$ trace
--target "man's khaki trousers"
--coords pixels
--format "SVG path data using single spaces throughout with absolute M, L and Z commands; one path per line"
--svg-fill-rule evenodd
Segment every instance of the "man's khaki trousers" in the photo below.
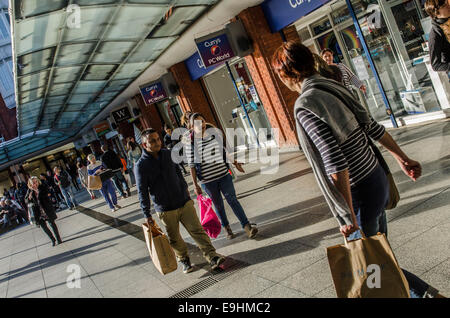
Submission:
M 186 203 L 184 207 L 174 210 L 158 213 L 158 217 L 166 229 L 170 244 L 174 251 L 179 261 L 184 260 L 188 257 L 188 251 L 187 246 L 180 233 L 179 224 L 181 223 L 195 241 L 202 252 L 206 260 L 210 263 L 213 257 L 217 256 L 216 251 L 211 242 L 209 237 L 204 230 L 197 215 L 193 201 L 191 200 Z

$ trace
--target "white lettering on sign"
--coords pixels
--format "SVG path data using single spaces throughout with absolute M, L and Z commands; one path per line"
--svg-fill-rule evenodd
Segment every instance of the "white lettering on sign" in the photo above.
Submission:
M 126 115 L 126 111 L 127 110 L 123 109 L 114 113 L 120 118 L 125 117 Z
M 153 85 L 153 86 L 148 87 L 145 89 L 147 92 L 157 88 L 157 85 Z
M 308 3 L 312 1 L 310 0 L 288 0 L 291 7 L 293 8 L 297 8 L 298 6 L 303 4 L 303 3 L 307 1 Z
M 202 60 L 201 59 L 197 59 L 197 64 L 199 68 L 206 68 Z
M 204 46 L 207 47 L 212 47 L 212 46 L 220 44 L 221 42 L 220 38 L 218 39 L 216 39 L 208 42 L 204 42 Z
M 208 59 L 208 63 L 211 65 L 226 59 L 229 58 L 230 58 L 230 53 L 227 53 L 221 56 L 214 57 L 210 59 Z

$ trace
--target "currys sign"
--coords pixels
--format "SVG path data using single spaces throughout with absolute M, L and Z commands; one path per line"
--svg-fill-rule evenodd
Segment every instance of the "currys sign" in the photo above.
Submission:
M 332 0 L 265 0 L 261 5 L 265 16 L 272 31 L 273 32 L 277 32 L 296 21 L 317 9 Z
M 194 81 L 200 78 L 214 69 L 220 65 L 221 64 L 217 64 L 213 66 L 206 68 L 198 52 L 196 52 L 184 62 L 186 67 L 187 68 L 192 81 Z
M 140 87 L 141 94 L 143 98 L 145 103 L 148 105 L 150 105 L 167 98 L 167 95 L 163 87 L 161 82 L 156 82 L 158 83 L 151 83 Z
M 197 49 L 205 68 L 218 64 L 222 63 L 230 59 L 235 56 L 234 52 L 228 39 L 227 35 L 224 31 L 220 31 L 202 38 L 196 39 Z

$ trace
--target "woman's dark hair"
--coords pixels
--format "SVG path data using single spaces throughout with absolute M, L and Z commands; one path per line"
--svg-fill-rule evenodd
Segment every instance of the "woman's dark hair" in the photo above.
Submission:
M 304 79 L 312 75 L 317 73 L 315 66 L 315 61 L 310 49 L 298 42 L 290 41 L 285 43 L 277 49 L 272 58 L 272 66 L 277 73 L 285 77 L 290 78 L 297 82 L 301 82 Z
M 424 8 L 428 15 L 431 16 L 432 19 L 436 19 L 436 15 L 438 14 L 438 10 L 445 4 L 447 0 L 427 0 L 424 6 Z
M 204 116 L 200 113 L 193 113 L 190 117 L 189 119 L 191 128 L 195 127 L 194 126 L 194 124 L 195 120 L 201 117 L 204 121 L 205 120 Z
M 338 82 L 342 82 L 342 74 L 338 67 L 334 65 L 329 65 L 324 61 L 322 57 L 316 54 L 313 54 L 315 60 L 316 66 L 315 64 L 316 69 L 320 75 L 327 78 L 332 79 Z
M 129 140 L 127 144 L 127 149 L 133 151 L 135 150 L 136 146 L 136 144 L 130 140 Z
M 321 58 L 324 54 L 328 52 L 334 55 L 334 53 L 331 49 L 327 48 L 323 49 L 320 53 Z

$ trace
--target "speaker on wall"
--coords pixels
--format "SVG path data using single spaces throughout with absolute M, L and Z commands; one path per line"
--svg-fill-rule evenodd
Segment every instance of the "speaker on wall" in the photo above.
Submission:
M 180 94 L 179 89 L 179 87 L 174 78 L 171 72 L 168 72 L 161 77 L 160 80 L 164 89 L 166 93 L 169 98 L 174 98 Z
M 252 54 L 254 50 L 252 43 L 252 41 L 248 35 L 246 31 L 244 26 L 240 20 L 235 21 L 230 23 L 226 25 L 227 35 L 235 55 L 242 57 Z

